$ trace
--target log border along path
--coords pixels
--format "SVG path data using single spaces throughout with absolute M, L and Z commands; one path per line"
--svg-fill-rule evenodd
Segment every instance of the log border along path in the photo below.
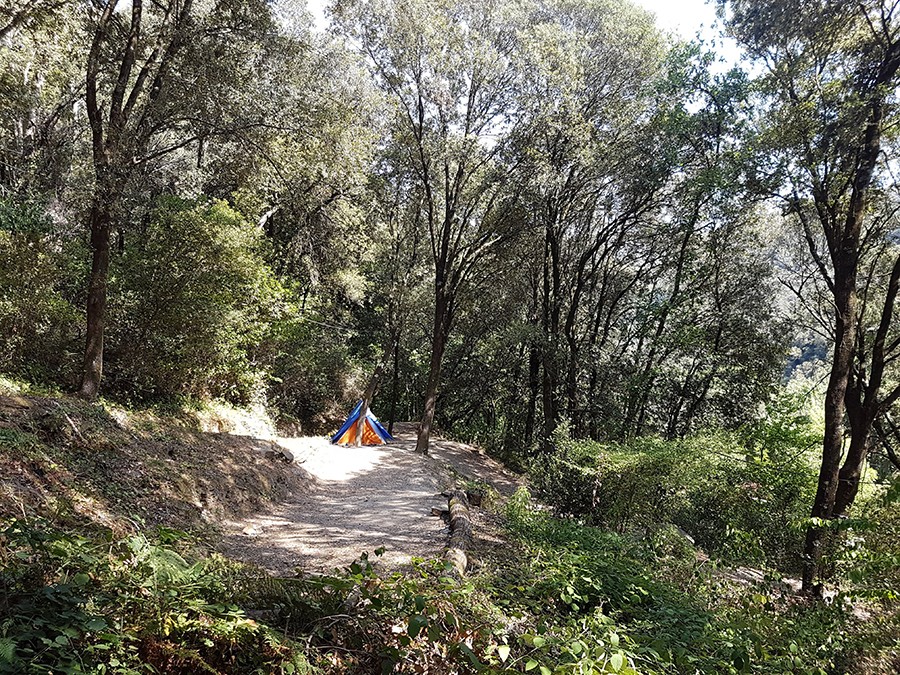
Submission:
M 396 569 L 408 565 L 413 557 L 439 558 L 450 545 L 448 523 L 432 514 L 447 509 L 448 498 L 441 491 L 454 490 L 459 476 L 488 483 L 502 495 L 509 496 L 523 483 L 522 479 L 473 446 L 434 437 L 428 457 L 415 452 L 415 424 L 394 425 L 396 441 L 385 446 L 354 448 L 335 447 L 322 437 L 281 438 L 276 442 L 293 456 L 295 469 L 304 476 L 306 488 L 266 511 L 242 520 L 223 523 L 222 552 L 230 557 L 254 564 L 280 577 L 304 573 L 327 573 L 349 564 L 366 551 L 373 560 L 376 549 L 386 549 L 375 564 L 385 569 Z M 467 563 L 458 557 L 450 559 L 458 569 Z

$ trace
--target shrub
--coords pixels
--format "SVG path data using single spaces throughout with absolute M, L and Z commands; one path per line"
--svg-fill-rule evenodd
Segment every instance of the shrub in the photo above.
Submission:
M 815 484 L 813 471 L 802 449 L 793 457 L 781 452 L 748 454 L 748 446 L 740 436 L 724 432 L 704 434 L 672 441 L 646 437 L 619 444 L 604 444 L 569 439 L 563 425 L 554 440 L 555 453 L 539 462 L 531 473 L 543 499 L 561 513 L 577 516 L 619 532 L 635 531 L 648 536 L 673 523 L 693 537 L 701 548 L 726 559 L 750 563 L 767 563 L 792 571 L 799 567 L 801 538 L 798 528 L 807 514 Z
M 259 343 L 263 343 L 278 305 L 281 290 L 263 257 L 263 234 L 222 201 L 195 202 L 168 197 L 160 201 L 143 231 L 136 235 L 116 264 L 112 284 L 110 335 L 107 356 L 109 383 L 114 390 L 143 398 L 174 395 L 215 396 L 245 403 L 263 390 L 266 376 L 265 365 L 257 361 Z
M 49 220 L 38 207 L 0 201 L 0 371 L 14 372 L 39 382 L 58 381 L 65 382 L 70 379 L 80 345 L 79 336 L 80 313 L 62 292 L 66 284 L 66 272 L 59 242 L 53 237 Z
M 305 658 L 293 645 L 262 624 L 249 619 L 231 600 L 228 569 L 217 557 L 190 564 L 167 543 L 182 535 L 170 530 L 162 530 L 156 542 L 139 534 L 123 539 L 61 532 L 39 522 L 10 521 L 0 533 L 0 609 L 4 618 L 0 635 L 0 672 L 17 673 L 75 672 L 110 673 L 165 672 L 170 673 L 290 673 L 307 671 Z
M 317 321 L 310 322 L 290 307 L 285 317 L 273 326 L 272 343 L 274 350 L 272 362 L 272 377 L 269 388 L 269 401 L 280 411 L 297 419 L 310 430 L 319 430 L 329 422 L 328 415 L 335 401 L 347 399 L 345 390 L 348 375 L 352 370 L 348 348 L 345 341 L 336 337 L 332 329 L 318 325 Z
M 673 583 L 672 566 L 697 567 L 692 555 L 684 559 L 656 558 L 637 540 L 565 519 L 558 519 L 532 505 L 527 491 L 521 490 L 509 502 L 507 512 L 511 531 L 526 550 L 497 574 L 497 600 L 520 625 L 532 617 L 537 626 L 517 638 L 513 656 L 525 664 L 541 665 L 553 673 L 608 672 L 655 674 L 670 673 L 791 673 L 817 675 L 836 671 L 835 662 L 851 656 L 859 646 L 852 641 L 850 619 L 840 605 L 823 606 L 792 603 L 777 608 L 767 589 L 742 589 L 736 603 L 701 574 L 681 575 L 682 585 Z M 501 588 L 517 587 L 518 594 L 502 594 Z

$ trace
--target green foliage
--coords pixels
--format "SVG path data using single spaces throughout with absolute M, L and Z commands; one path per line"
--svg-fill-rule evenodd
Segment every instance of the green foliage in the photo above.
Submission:
M 265 387 L 265 368 L 259 362 L 258 345 L 266 339 L 270 321 L 277 313 L 281 290 L 265 261 L 262 233 L 222 201 L 188 201 L 168 197 L 160 201 L 143 230 L 128 236 L 130 241 L 116 267 L 112 295 L 112 326 L 108 356 L 111 384 L 120 392 L 142 397 L 181 395 L 215 396 L 237 401 L 249 401 Z
M 43 210 L 32 204 L 22 204 L 0 199 L 0 370 L 17 373 L 39 382 L 55 379 L 65 381 L 69 373 L 71 353 L 80 347 L 77 339 L 80 314 L 63 292 L 66 281 L 65 259 L 52 233 L 52 228 Z
M 815 433 L 804 422 L 799 429 L 790 426 L 778 413 L 769 424 L 761 424 L 748 431 L 745 437 L 724 433 L 699 435 L 672 441 L 646 437 L 621 444 L 600 444 L 569 439 L 563 424 L 554 437 L 555 452 L 536 461 L 531 474 L 543 498 L 563 514 L 575 515 L 620 532 L 637 531 L 649 537 L 671 523 L 683 529 L 706 551 L 726 559 L 758 564 L 765 563 L 787 570 L 795 570 L 800 562 L 800 536 L 797 528 L 804 523 L 815 486 L 813 469 L 807 459 L 808 443 Z
M 893 646 L 897 628 L 894 618 L 882 624 L 886 632 L 875 639 L 869 630 L 857 628 L 840 597 L 830 605 L 785 602 L 772 584 L 734 589 L 718 583 L 716 573 L 705 574 L 694 556 L 656 556 L 643 543 L 568 520 L 559 520 L 535 508 L 525 490 L 511 498 L 508 508 L 509 526 L 526 548 L 496 579 L 496 588 L 516 588 L 517 594 L 497 595 L 497 602 L 513 617 L 532 616 L 534 630 L 519 636 L 514 656 L 530 670 L 542 665 L 553 673 L 599 672 L 682 673 L 791 673 L 815 675 L 849 671 L 848 665 L 857 663 L 860 654 Z
M 354 371 L 345 339 L 347 334 L 338 326 L 325 324 L 310 317 L 311 312 L 305 314 L 294 304 L 288 308 L 281 320 L 275 323 L 272 330 L 272 378 L 268 390 L 269 400 L 280 411 L 316 428 L 323 424 L 325 414 L 332 409 L 333 402 L 344 400 L 347 376 Z
M 603 451 L 600 446 L 591 442 L 571 439 L 568 422 L 564 421 L 558 425 L 554 432 L 553 441 L 554 452 L 539 456 L 533 463 L 529 471 L 532 483 L 543 499 L 563 515 L 581 516 L 591 513 L 597 503 L 597 491 L 602 486 L 598 468 L 604 461 Z
M 0 673 L 59 673 L 144 673 L 149 666 L 162 673 L 304 673 L 307 662 L 291 643 L 249 617 L 232 601 L 222 561 L 214 557 L 191 565 L 172 548 L 138 534 L 124 539 L 63 533 L 49 528 L 46 523 L 11 521 L 0 534 L 0 600 L 5 618 L 0 623 Z M 181 535 L 173 531 L 160 531 L 160 540 L 171 540 Z

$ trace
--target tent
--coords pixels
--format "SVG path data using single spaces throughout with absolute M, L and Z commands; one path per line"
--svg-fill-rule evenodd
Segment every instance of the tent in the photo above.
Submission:
M 394 439 L 380 423 L 371 410 L 368 410 L 364 423 L 362 441 L 363 445 L 381 445 Z M 361 400 L 354 408 L 340 429 L 331 439 L 332 444 L 347 445 L 355 444 L 362 404 Z

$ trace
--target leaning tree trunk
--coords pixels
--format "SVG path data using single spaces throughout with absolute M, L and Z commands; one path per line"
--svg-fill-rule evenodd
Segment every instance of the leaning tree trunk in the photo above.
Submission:
M 382 357 L 378 362 L 368 385 L 363 395 L 356 431 L 355 444 L 356 447 L 361 447 L 363 438 L 366 420 L 371 402 L 373 398 L 379 382 L 383 369 L 383 364 L 384 360 Z

